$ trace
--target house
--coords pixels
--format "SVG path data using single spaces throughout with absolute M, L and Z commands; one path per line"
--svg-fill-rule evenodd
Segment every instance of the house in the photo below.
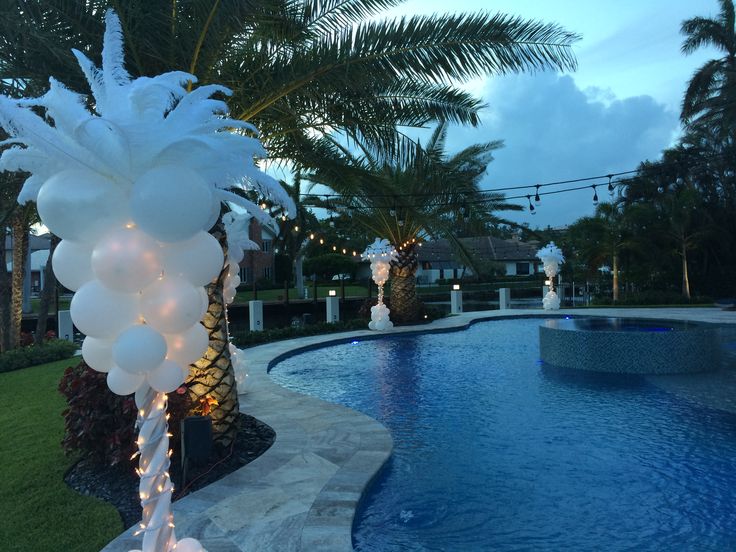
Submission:
M 241 284 L 252 286 L 254 282 L 265 279 L 273 283 L 275 282 L 275 257 L 274 244 L 279 231 L 276 221 L 272 221 L 268 224 L 261 224 L 254 218 L 250 217 L 248 224 L 248 231 L 249 239 L 259 246 L 260 250 L 246 250 L 243 259 L 240 263 L 240 274 Z
M 539 248 L 538 244 L 531 242 L 523 242 L 518 239 L 503 239 L 490 236 L 483 237 L 461 238 L 460 242 L 477 261 L 482 264 L 493 263 L 501 267 L 507 276 L 524 276 L 534 274 L 543 271 L 542 265 L 536 254 Z M 419 268 L 417 272 L 418 282 L 424 284 L 434 283 L 440 279 L 455 279 L 465 276 L 473 275 L 472 269 L 466 266 L 453 249 L 448 240 L 441 239 L 423 243 L 422 247 L 418 248 L 418 256 Z
M 49 257 L 50 239 L 48 234 L 37 236 L 30 233 L 29 238 L 30 271 L 26 276 L 30 284 L 29 290 L 31 294 L 35 295 L 39 293 L 43 287 L 44 269 Z M 6 269 L 8 272 L 12 271 L 13 241 L 11 236 L 7 234 L 4 245 L 5 249 Z

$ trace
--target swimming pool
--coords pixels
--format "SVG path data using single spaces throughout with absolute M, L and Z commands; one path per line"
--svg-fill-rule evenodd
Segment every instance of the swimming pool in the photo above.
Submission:
M 736 550 L 736 417 L 717 411 L 699 408 L 660 391 L 640 377 L 559 370 L 540 364 L 537 334 L 541 320 L 522 319 L 480 323 L 463 332 L 413 336 L 357 342 L 311 351 L 287 359 L 273 367 L 272 378 L 286 387 L 346 405 L 377 418 L 391 430 L 395 445 L 393 458 L 366 497 L 354 526 L 354 545 L 359 551 L 440 550 L 454 551 L 497 550 Z

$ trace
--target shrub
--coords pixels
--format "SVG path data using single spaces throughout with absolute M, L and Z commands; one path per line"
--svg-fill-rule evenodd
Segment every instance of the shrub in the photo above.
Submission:
M 233 343 L 240 348 L 245 348 L 275 341 L 301 337 L 360 329 L 366 329 L 367 325 L 366 321 L 361 319 L 342 321 L 335 323 L 326 323 L 312 324 L 305 326 L 293 326 L 256 332 L 247 331 L 235 332 L 232 333 Z
M 133 465 L 132 455 L 137 449 L 135 444 L 137 409 L 132 395 L 123 397 L 112 393 L 107 386 L 105 373 L 94 371 L 82 361 L 77 365 L 66 369 L 59 384 L 59 391 L 65 396 L 68 406 L 62 413 L 65 421 L 65 432 L 62 445 L 66 453 L 79 453 L 83 458 L 108 465 Z M 180 421 L 187 413 L 191 405 L 187 393 L 169 393 L 169 430 L 172 434 L 171 445 L 174 450 L 178 450 Z
M 0 353 L 0 373 L 7 372 L 72 357 L 77 349 L 77 345 L 65 340 L 52 339 L 40 345 L 30 345 Z
M 696 305 L 709 304 L 713 303 L 713 299 L 708 297 L 698 296 L 694 296 L 689 300 L 680 293 L 675 291 L 661 290 L 648 290 L 639 292 L 623 294 L 615 304 L 611 297 L 596 297 L 591 301 L 591 305 L 600 306 L 616 305 L 623 306 L 658 305 L 685 305 L 692 304 Z

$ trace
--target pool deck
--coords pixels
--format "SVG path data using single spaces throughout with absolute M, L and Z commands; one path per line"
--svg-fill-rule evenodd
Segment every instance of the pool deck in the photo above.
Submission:
M 391 454 L 393 441 L 387 430 L 378 422 L 353 410 L 290 391 L 274 383 L 268 375 L 268 368 L 281 358 L 303 350 L 360 337 L 460 330 L 479 320 L 558 315 L 630 317 L 708 322 L 726 326 L 729 340 L 736 342 L 736 312 L 712 308 L 602 308 L 598 309 L 562 309 L 553 313 L 542 310 L 502 310 L 470 312 L 442 319 L 426 325 L 396 328 L 387 332 L 358 331 L 301 338 L 254 347 L 245 351 L 249 374 L 245 393 L 240 396 L 241 410 L 271 426 L 276 433 L 275 443 L 264 454 L 249 464 L 218 481 L 176 502 L 174 508 L 177 535 L 198 538 L 209 552 L 276 551 L 343 552 L 352 551 L 352 522 L 361 495 Z M 721 369 L 714 373 L 693 375 L 650 376 L 649 380 L 663 389 L 705 406 L 736 412 L 736 369 Z M 140 546 L 140 537 L 134 538 L 130 528 L 105 547 L 103 552 L 123 552 Z M 725 364 L 736 367 L 736 349 Z

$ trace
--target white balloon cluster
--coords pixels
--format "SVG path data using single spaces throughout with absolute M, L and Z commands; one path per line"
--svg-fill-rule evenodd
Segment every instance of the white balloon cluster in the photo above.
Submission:
M 200 323 L 209 305 L 204 286 L 218 276 L 225 262 L 218 241 L 207 232 L 218 219 L 222 200 L 236 203 L 261 220 L 269 218 L 257 205 L 226 189 L 239 188 L 253 190 L 293 213 L 294 203 L 276 181 L 260 171 L 253 159 L 266 156 L 252 125 L 226 118 L 227 104 L 211 98 L 215 93 L 230 94 L 226 88 L 212 85 L 186 90 L 197 78 L 182 72 L 132 79 L 124 69 L 124 48 L 120 23 L 114 12 L 108 10 L 101 69 L 80 52 L 74 51 L 94 95 L 91 103 L 51 78 L 49 92 L 40 98 L 18 100 L 0 96 L 0 124 L 12 138 L 0 145 L 22 144 L 6 149 L 0 158 L 0 170 L 30 172 L 18 198 L 19 202 L 36 201 L 41 221 L 62 239 L 51 262 L 61 284 L 76 291 L 71 306 L 72 321 L 86 336 L 82 349 L 85 361 L 96 370 L 107 373 L 108 387 L 121 396 L 135 392 L 140 418 L 139 434 L 143 551 L 204 550 L 195 539 L 175 540 L 171 512 L 165 393 L 175 390 L 187 377 L 189 364 L 200 358 L 208 345 L 208 333 Z
M 552 242 L 551 242 L 538 251 L 536 255 L 543 263 L 545 273 L 548 279 L 545 283 L 549 286 L 549 290 L 543 299 L 543 308 L 546 310 L 558 310 L 560 306 L 560 298 L 554 290 L 554 278 L 557 274 L 559 270 L 559 266 L 564 262 L 564 257 L 562 251 Z
M 376 305 L 371 308 L 371 320 L 369 323 L 369 329 L 374 330 L 384 330 L 392 328 L 393 324 L 389 318 L 390 311 L 383 302 L 384 295 L 383 290 L 384 285 L 388 281 L 390 273 L 390 264 L 397 256 L 396 251 L 390 243 L 385 239 L 376 238 L 373 244 L 369 245 L 361 255 L 362 260 L 369 260 L 372 274 L 372 278 L 378 287 L 378 300 Z

